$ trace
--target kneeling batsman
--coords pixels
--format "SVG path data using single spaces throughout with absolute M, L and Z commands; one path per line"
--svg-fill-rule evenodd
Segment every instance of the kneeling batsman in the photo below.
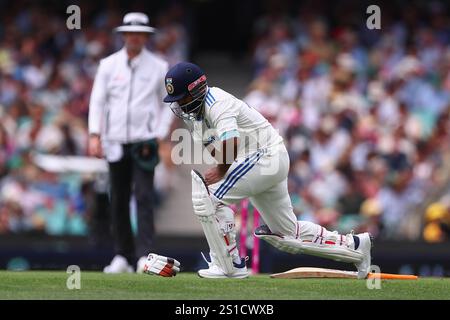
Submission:
M 280 250 L 294 254 L 302 253 L 355 264 L 358 270 L 358 278 L 363 278 L 367 276 L 371 261 L 370 251 L 372 243 L 369 233 L 365 233 L 357 235 L 350 234 L 344 235 L 329 231 L 319 225 L 305 221 L 297 221 L 297 235 L 293 236 L 276 234 L 271 232 L 267 225 L 262 225 L 255 230 L 255 236 L 264 240 Z M 208 264 L 209 268 L 198 271 L 201 278 L 244 278 L 249 275 L 245 264 L 245 260 L 241 260 L 236 254 L 236 242 L 234 228 L 227 228 L 223 222 L 222 211 L 228 207 L 224 206 L 209 195 L 209 191 L 201 175 L 193 169 L 192 174 L 192 199 L 194 211 L 203 228 L 210 250 L 211 260 Z
M 180 262 L 172 258 L 159 255 L 154 253 L 150 253 L 147 258 L 147 260 L 144 266 L 143 272 L 147 274 L 153 275 L 157 275 L 165 277 L 169 277 L 176 276 L 177 273 L 180 272 Z

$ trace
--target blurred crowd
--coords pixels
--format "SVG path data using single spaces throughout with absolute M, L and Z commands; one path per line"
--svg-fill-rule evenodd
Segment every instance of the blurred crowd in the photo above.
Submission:
M 431 1 L 393 13 L 383 5 L 381 30 L 366 29 L 364 13 L 342 5 L 331 17 L 307 2 L 287 9 L 269 8 L 254 23 L 252 49 L 253 79 L 244 100 L 264 114 L 285 138 L 291 157 L 289 188 L 295 211 L 299 219 L 313 221 L 339 231 L 367 231 L 386 239 L 424 239 L 433 243 L 450 239 L 450 13 L 445 3 Z M 43 171 L 32 161 L 35 153 L 86 156 L 88 106 L 92 83 L 99 60 L 121 48 L 123 42 L 112 30 L 121 23 L 124 12 L 111 2 L 97 11 L 86 2 L 83 11 L 82 30 L 66 29 L 66 16 L 38 5 L 13 5 L 0 14 L 0 233 L 41 232 L 53 235 L 87 235 L 92 207 L 93 177 L 82 173 L 58 174 Z M 182 5 L 173 4 L 150 18 L 159 31 L 148 46 L 171 64 L 188 59 L 190 40 Z M 170 155 L 170 147 L 164 145 L 163 152 Z
M 332 20 L 301 5 L 296 15 L 284 10 L 275 10 L 263 16 L 255 23 L 253 55 L 254 77 L 245 100 L 264 114 L 285 137 L 291 157 L 289 188 L 298 219 L 313 221 L 332 229 L 361 231 L 367 230 L 376 236 L 388 239 L 422 239 L 437 242 L 449 239 L 450 213 L 449 189 L 450 147 L 450 23 L 449 8 L 438 2 L 426 2 L 425 7 L 410 7 L 394 20 L 383 5 L 382 30 L 368 30 L 364 23 L 352 24 L 350 18 L 359 14 L 344 7 Z
M 67 30 L 66 23 L 65 6 L 63 11 L 45 7 L 40 3 L 8 3 L 8 10 L 1 10 L 0 30 L 0 234 L 31 232 L 39 232 L 52 235 L 86 235 L 89 231 L 89 222 L 94 206 L 90 201 L 95 188 L 93 181 L 95 177 L 80 173 L 61 174 L 42 171 L 33 160 L 35 154 L 40 153 L 65 156 L 87 156 L 87 119 L 90 93 L 97 66 L 100 59 L 120 49 L 123 44 L 121 37 L 112 31 L 121 24 L 124 12 L 108 1 L 98 12 L 86 1 L 82 6 L 81 30 Z M 157 27 L 159 32 L 150 39 L 149 48 L 172 64 L 187 59 L 188 37 L 183 22 L 183 8 L 175 3 L 152 17 L 151 25 Z

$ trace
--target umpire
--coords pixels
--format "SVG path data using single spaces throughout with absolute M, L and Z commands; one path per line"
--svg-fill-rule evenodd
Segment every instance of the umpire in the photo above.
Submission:
M 162 102 L 165 92 L 164 79 L 169 64 L 145 48 L 150 34 L 156 30 L 149 26 L 148 16 L 142 13 L 132 12 L 124 16 L 123 25 L 115 29 L 123 35 L 125 45 L 121 50 L 101 60 L 96 75 L 90 99 L 89 114 L 89 152 L 91 156 L 105 157 L 109 164 L 110 194 L 112 217 L 112 228 L 115 244 L 115 255 L 110 264 L 103 269 L 105 273 L 133 272 L 135 264 L 137 273 L 142 271 L 146 256 L 151 250 L 154 227 L 153 209 L 154 201 L 154 169 L 159 160 L 158 155 L 158 140 L 167 136 L 172 120 L 172 112 Z M 135 240 L 131 227 L 129 203 L 133 190 L 137 205 L 137 236 Z

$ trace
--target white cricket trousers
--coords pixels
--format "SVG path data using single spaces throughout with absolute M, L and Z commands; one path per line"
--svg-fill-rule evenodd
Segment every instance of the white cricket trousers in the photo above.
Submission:
M 231 166 L 222 180 L 209 186 L 211 193 L 221 202 L 227 205 L 238 203 L 243 199 L 248 198 L 261 215 L 264 221 L 272 232 L 284 236 L 296 236 L 297 220 L 293 210 L 288 190 L 289 155 L 283 143 L 268 149 L 262 149 L 249 155 L 242 159 L 237 159 Z

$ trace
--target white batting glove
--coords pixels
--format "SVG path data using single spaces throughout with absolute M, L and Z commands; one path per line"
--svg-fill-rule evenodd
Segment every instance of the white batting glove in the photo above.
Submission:
M 169 277 L 176 276 L 177 273 L 180 272 L 180 262 L 172 258 L 159 255 L 154 253 L 150 253 L 147 258 L 147 260 L 144 265 L 144 269 L 143 272 L 147 274 L 153 275 L 159 275 L 165 277 Z
M 191 170 L 192 182 L 192 197 L 193 209 L 194 213 L 198 216 L 212 216 L 215 212 L 215 207 L 209 194 L 208 188 L 201 174 L 195 170 Z

